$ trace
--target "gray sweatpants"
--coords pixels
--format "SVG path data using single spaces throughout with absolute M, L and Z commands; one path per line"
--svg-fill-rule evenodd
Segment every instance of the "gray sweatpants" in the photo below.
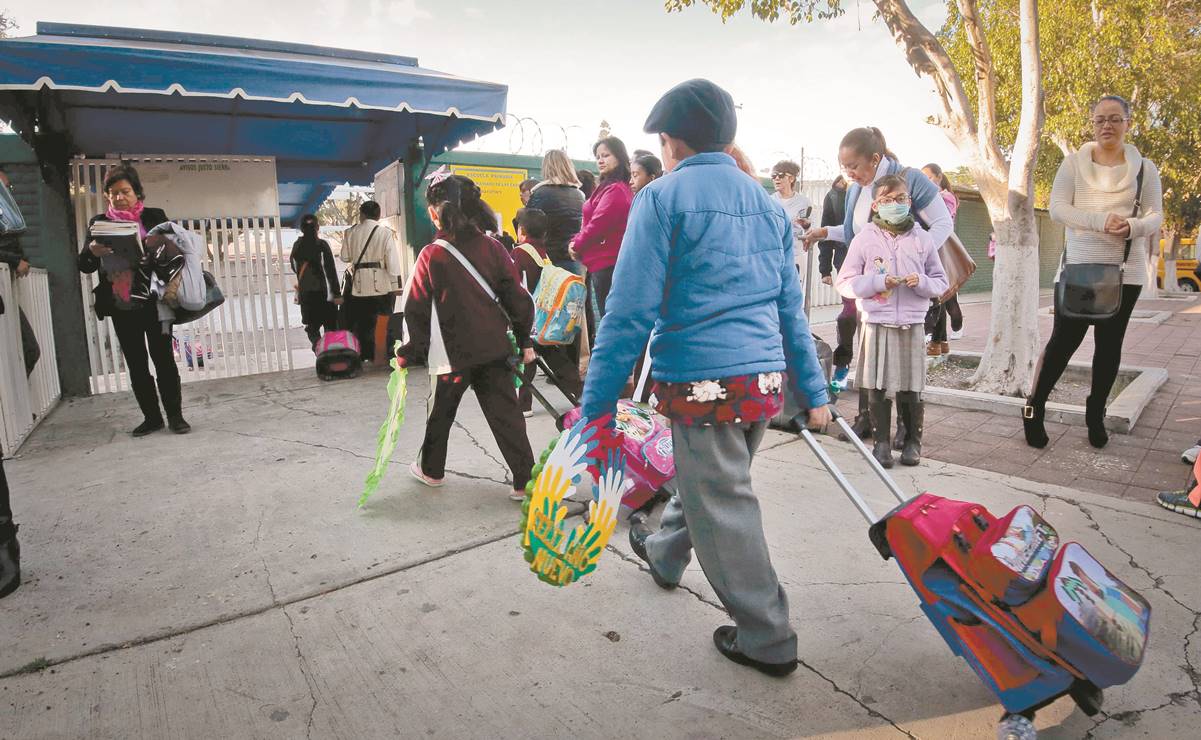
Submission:
M 782 663 L 797 659 L 797 636 L 790 626 L 787 599 L 772 566 L 764 535 L 759 503 L 751 487 L 750 464 L 767 428 L 767 421 L 750 424 L 724 424 L 706 427 L 691 427 L 678 424 L 672 427 L 678 490 L 665 507 L 660 529 L 646 540 L 647 553 L 657 572 L 667 581 L 678 582 L 695 551 L 706 576 L 738 627 L 737 648 L 749 657 L 770 663 Z

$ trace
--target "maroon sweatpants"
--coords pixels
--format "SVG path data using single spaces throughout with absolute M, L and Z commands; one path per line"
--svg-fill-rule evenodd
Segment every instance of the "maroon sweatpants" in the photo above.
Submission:
M 534 463 L 534 456 L 527 436 L 525 420 L 520 409 L 512 371 L 502 359 L 498 362 L 473 367 L 461 371 L 438 376 L 431 385 L 431 395 L 428 405 L 427 423 L 419 460 L 423 473 L 438 480 L 444 477 L 449 435 L 460 403 L 468 388 L 473 389 L 502 455 L 511 472 L 514 489 L 523 489 L 529 480 Z

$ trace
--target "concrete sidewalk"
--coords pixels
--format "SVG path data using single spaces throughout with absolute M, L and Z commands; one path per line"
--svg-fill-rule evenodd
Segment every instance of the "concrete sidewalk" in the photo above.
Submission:
M 865 523 L 798 439 L 772 432 L 756 462 L 755 475 L 777 571 L 790 596 L 804 667 L 786 680 L 770 679 L 724 660 L 712 647 L 711 632 L 729 621 L 695 565 L 676 592 L 659 591 L 629 552 L 622 526 L 595 574 L 565 589 L 549 588 L 528 571 L 517 542 L 519 507 L 506 499 L 505 469 L 473 399 L 465 402 L 454 434 L 446 489 L 421 488 L 404 470 L 420 440 L 427 383 L 419 372 L 411 377 L 408 422 L 383 489 L 361 511 L 354 507 L 384 407 L 382 374 L 330 384 L 296 373 L 191 385 L 185 400 L 194 435 L 131 439 L 122 432 L 138 421 L 131 397 L 105 396 L 70 402 L 52 415 L 8 469 L 23 546 L 26 585 L 0 603 L 0 738 L 590 737 L 992 737 L 1000 708 L 963 661 L 952 656 L 925 617 L 894 563 L 881 561 L 867 541 Z M 1201 588 L 1188 561 L 1200 541 L 1196 523 L 1151 506 L 934 462 L 896 474 L 904 489 L 982 501 L 998 512 L 1021 502 L 1035 505 L 1066 537 L 1078 539 L 1154 604 L 1153 635 L 1145 664 L 1131 684 L 1107 692 L 1106 715 L 1091 720 L 1062 700 L 1038 715 L 1043 737 L 1193 737 L 1200 716 Z M 845 444 L 828 446 L 881 513 L 892 504 Z M 553 435 L 550 417 L 540 413 L 530 425 L 538 449 Z

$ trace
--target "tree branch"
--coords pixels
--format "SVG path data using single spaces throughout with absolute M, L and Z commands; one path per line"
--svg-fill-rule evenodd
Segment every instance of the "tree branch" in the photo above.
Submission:
M 1042 91 L 1042 72 L 1038 16 L 1038 0 L 1019 0 L 1020 51 L 1022 90 L 1020 118 L 1009 173 L 1009 190 L 1026 198 L 1032 197 L 1033 173 L 1037 159 L 1045 113 Z
M 996 97 L 997 83 L 993 61 L 976 0 L 956 0 L 964 25 L 965 32 L 971 49 L 977 87 L 977 107 L 978 145 L 982 159 L 988 161 L 1000 170 L 1004 171 L 1004 159 L 997 141 Z
M 907 61 L 918 75 L 930 79 L 935 86 L 944 109 L 943 126 L 957 136 L 972 137 L 979 133 L 970 112 L 970 105 L 960 77 L 945 49 L 933 34 L 917 19 L 904 0 L 874 0 L 877 9 L 897 42 L 904 49 Z

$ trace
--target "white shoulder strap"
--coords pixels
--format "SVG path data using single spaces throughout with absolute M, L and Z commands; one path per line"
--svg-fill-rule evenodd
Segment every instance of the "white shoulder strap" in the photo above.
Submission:
M 516 247 L 521 250 L 533 259 L 537 263 L 545 267 L 551 265 L 551 261 L 547 258 L 540 255 L 534 247 L 528 244 L 521 244 Z
M 440 246 L 454 257 L 462 265 L 481 287 L 490 298 L 499 305 L 499 299 L 495 292 L 490 285 L 476 269 L 469 260 L 451 244 L 445 240 L 441 239 L 437 239 L 433 243 Z

